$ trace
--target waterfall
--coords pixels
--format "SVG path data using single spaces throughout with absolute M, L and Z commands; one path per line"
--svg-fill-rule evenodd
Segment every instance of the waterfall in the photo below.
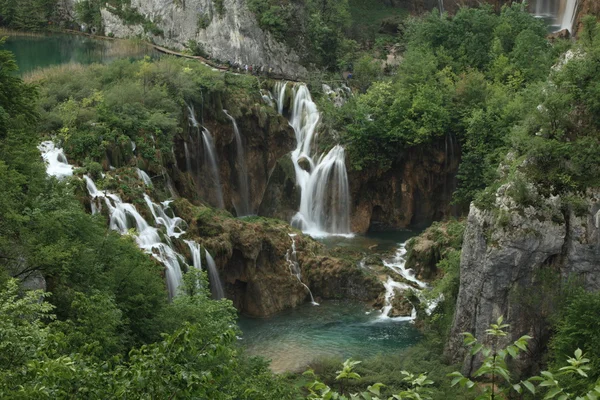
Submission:
M 44 141 L 38 146 L 38 150 L 40 150 L 42 157 L 46 165 L 46 170 L 48 175 L 54 176 L 60 179 L 73 175 L 73 167 L 69 165 L 62 149 L 56 147 L 52 141 Z
M 344 148 L 339 145 L 334 146 L 326 155 L 319 154 L 314 143 L 317 135 L 316 130 L 320 117 L 316 104 L 312 100 L 310 93 L 306 85 L 296 84 L 292 91 L 292 105 L 290 123 L 295 132 L 297 144 L 296 149 L 292 151 L 291 156 L 295 169 L 297 183 L 301 190 L 301 202 L 300 209 L 292 219 L 292 224 L 313 236 L 325 236 L 330 234 L 343 235 L 350 235 L 350 197 L 348 179 L 345 164 L 345 155 Z M 275 87 L 278 91 L 278 111 L 282 114 L 287 84 L 278 82 Z
M 575 18 L 578 6 L 578 0 L 536 0 L 534 9 L 532 11 L 536 17 L 544 19 L 549 22 L 555 32 L 566 29 L 573 35 Z
M 108 207 L 110 219 L 109 227 L 123 234 L 133 234 L 139 247 L 162 263 L 166 268 L 166 281 L 170 299 L 174 297 L 182 280 L 182 274 L 180 261 L 182 257 L 172 248 L 170 243 L 164 243 L 161 239 L 157 228 L 149 225 L 132 204 L 125 203 L 115 194 L 98 191 L 92 179 L 88 176 L 83 176 L 86 183 L 87 189 L 92 199 L 92 213 L 97 213 L 101 205 L 101 200 Z M 182 221 L 179 217 L 171 218 L 166 215 L 163 208 L 154 203 L 145 195 L 146 202 L 155 218 L 156 223 L 164 225 L 169 236 L 178 237 L 183 231 L 177 232 Z
M 197 242 L 189 240 L 185 240 L 185 243 L 188 244 L 192 257 L 193 264 L 194 268 L 199 269 L 197 270 L 202 270 L 201 252 L 201 248 L 199 244 Z
M 216 200 L 216 206 L 219 208 L 224 208 L 224 204 L 218 166 L 218 159 L 213 139 L 209 131 L 204 126 L 201 132 L 200 125 L 196 119 L 193 105 L 189 105 L 188 108 L 190 125 L 196 130 L 198 138 L 198 154 L 200 151 L 200 136 L 202 136 L 203 150 L 203 160 L 208 161 L 209 172 L 213 189 L 214 189 Z M 197 175 L 200 176 L 199 169 L 200 163 L 197 163 L 198 168 Z M 184 148 L 187 153 L 187 148 L 185 145 Z M 188 166 L 191 172 L 191 165 Z
M 288 234 L 292 240 L 292 244 L 290 249 L 286 253 L 285 257 L 289 267 L 291 274 L 296 277 L 300 284 L 304 286 L 310 295 L 312 305 L 318 306 L 319 304 L 315 302 L 313 295 L 310 289 L 307 285 L 302 282 L 301 276 L 301 272 L 299 264 L 297 259 L 297 255 L 295 241 L 295 234 Z
M 234 131 L 234 136 L 236 143 L 237 171 L 239 186 L 239 195 L 240 199 L 239 203 L 235 206 L 237 217 L 251 215 L 252 213 L 249 203 L 249 198 L 248 175 L 244 149 L 241 136 L 235 119 L 226 110 L 222 110 L 232 122 Z
M 278 97 L 277 98 L 277 109 L 279 113 L 279 114 L 283 114 L 284 103 L 285 99 L 285 91 L 287 86 L 287 82 L 281 81 L 277 81 L 274 87 L 274 90 Z
M 561 22 L 560 30 L 567 29 L 572 35 L 573 31 L 574 19 L 576 14 L 577 6 L 577 0 L 567 0 L 566 3 L 564 12 L 562 17 Z
M 214 299 L 219 300 L 225 298 L 225 294 L 218 272 L 215 261 L 214 260 L 206 248 L 205 249 L 206 259 L 212 295 Z
M 175 216 L 173 217 L 168 216 L 166 212 L 169 210 L 169 205 L 172 201 L 165 201 L 160 205 L 153 203 L 149 196 L 144 193 L 144 199 L 154 218 L 156 225 L 162 225 L 166 228 L 167 236 L 177 238 L 186 232 L 180 226 L 186 223 L 180 218 Z
M 210 172 L 213 179 L 213 187 L 215 188 L 217 200 L 217 206 L 220 208 L 224 208 L 224 204 L 220 180 L 218 168 L 218 164 L 217 157 L 215 149 L 214 141 L 209 131 L 205 127 L 202 132 L 202 136 L 204 147 L 204 154 L 205 158 L 209 163 Z
M 190 240 L 184 240 L 184 241 L 188 246 L 189 247 L 192 258 L 194 268 L 199 269 L 197 270 L 202 270 L 201 251 L 201 247 L 197 242 Z
M 137 173 L 139 178 L 143 181 L 146 186 L 152 186 L 152 182 L 150 177 L 149 177 L 147 173 L 139 168 L 137 168 Z
M 406 249 L 406 242 L 399 244 L 398 248 L 395 255 L 391 260 L 383 262 L 385 266 L 400 276 L 405 280 L 414 284 L 413 286 L 406 283 L 394 281 L 389 275 L 384 285 L 386 290 L 384 302 L 384 306 L 381 310 L 380 320 L 387 320 L 392 319 L 395 321 L 414 321 L 416 318 L 416 308 L 413 306 L 410 316 L 390 317 L 389 314 L 393 307 L 392 303 L 396 294 L 396 290 L 407 291 L 413 291 L 419 300 L 426 306 L 425 309 L 426 314 L 429 315 L 434 311 L 440 301 L 444 299 L 441 294 L 437 299 L 428 299 L 423 295 L 423 291 L 428 288 L 427 284 L 416 278 L 413 271 L 405 267 L 407 250 Z

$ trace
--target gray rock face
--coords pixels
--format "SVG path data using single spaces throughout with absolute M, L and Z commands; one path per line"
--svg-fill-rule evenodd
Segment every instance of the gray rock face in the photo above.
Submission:
M 191 40 L 200 43 L 208 54 L 223 61 L 228 61 L 242 65 L 246 64 L 259 66 L 272 67 L 275 73 L 294 78 L 305 77 L 306 69 L 299 64 L 299 57 L 288 49 L 285 45 L 274 40 L 270 34 L 261 30 L 253 14 L 249 11 L 244 0 L 223 0 L 223 10 L 220 14 L 213 0 L 132 0 L 132 7 L 164 31 L 164 36 L 150 36 L 154 42 L 167 47 L 181 49 Z M 128 37 L 135 36 L 145 33 L 141 25 L 127 25 L 105 8 L 102 12 L 105 34 L 113 33 L 116 37 Z
M 507 193 L 510 189 L 510 183 L 498 189 L 495 210 L 484 211 L 471 204 L 462 250 L 460 270 L 460 287 L 451 335 L 446 350 L 448 356 L 455 362 L 463 362 L 464 373 L 473 372 L 480 364 L 480 360 L 470 357 L 462 345 L 462 332 L 472 332 L 481 342 L 488 343 L 485 331 L 501 314 L 511 326 L 510 333 L 505 342 L 513 341 L 527 333 L 535 338 L 530 343 L 530 354 L 517 362 L 517 368 L 522 371 L 530 367 L 546 344 L 549 335 L 547 318 L 552 312 L 552 290 L 555 295 L 560 282 L 575 278 L 588 290 L 600 290 L 600 203 L 596 194 L 588 193 L 585 199 L 587 210 L 579 210 L 579 215 L 565 207 L 559 197 L 552 197 L 547 199 L 537 196 L 536 205 L 527 207 L 519 206 Z M 554 276 L 555 280 L 548 283 L 548 276 Z

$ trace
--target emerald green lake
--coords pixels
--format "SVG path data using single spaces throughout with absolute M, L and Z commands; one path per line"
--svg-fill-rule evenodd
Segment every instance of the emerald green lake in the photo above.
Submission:
M 142 45 L 134 45 L 127 41 L 114 41 L 77 35 L 57 34 L 50 34 L 37 36 L 9 36 L 2 48 L 14 52 L 20 74 L 25 74 L 34 70 L 62 64 L 74 63 L 81 64 L 103 63 L 122 58 L 139 58 L 149 54 L 154 57 L 158 54 L 154 50 Z
M 420 334 L 412 323 L 382 320 L 378 318 L 379 311 L 366 307 L 363 303 L 348 301 L 324 301 L 318 306 L 314 306 L 309 303 L 266 319 L 253 319 L 241 317 L 238 324 L 244 333 L 240 341 L 251 355 L 259 355 L 271 360 L 271 368 L 274 372 L 301 371 L 313 360 L 323 357 L 334 357 L 343 360 L 350 357 L 361 360 L 382 353 L 392 353 L 411 346 L 420 340 Z

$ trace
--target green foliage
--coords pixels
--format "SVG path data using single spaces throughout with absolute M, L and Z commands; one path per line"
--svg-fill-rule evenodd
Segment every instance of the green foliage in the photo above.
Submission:
M 448 159 L 460 149 L 461 159 L 458 175 L 459 186 L 455 195 L 455 202 L 463 204 L 472 200 L 476 194 L 496 179 L 496 167 L 510 145 L 510 133 L 514 125 L 528 114 L 522 95 L 533 85 L 546 79 L 557 54 L 545 38 L 545 27 L 519 4 L 503 8 L 500 14 L 496 14 L 491 7 L 462 8 L 452 17 L 434 12 L 408 21 L 405 35 L 406 49 L 397 73 L 389 79 L 375 82 L 366 92 L 344 106 L 345 110 L 336 111 L 334 128 L 342 133 L 354 169 L 376 168 L 385 170 L 401 160 L 405 152 L 432 146 L 445 147 Z M 359 82 L 359 88 L 368 88 L 368 83 Z M 364 74 L 357 74 L 357 78 L 362 79 Z
M 597 317 L 600 310 L 600 294 L 581 291 L 570 297 L 565 308 L 558 319 L 556 330 L 551 342 L 552 369 L 558 369 L 561 361 L 572 355 L 573 349 L 582 349 L 590 360 L 589 367 L 587 374 L 589 379 L 578 379 L 577 374 L 569 378 L 566 385 L 567 390 L 587 390 L 592 389 L 591 383 L 600 379 L 600 322 Z
M 37 31 L 47 29 L 49 21 L 53 18 L 55 10 L 59 0 L 0 0 L 0 25 L 19 30 Z
M 223 17 L 225 15 L 226 9 L 224 4 L 224 0 L 213 0 L 213 4 L 214 4 L 216 11 L 217 9 L 217 14 L 221 17 Z
M 475 356 L 481 353 L 483 357 L 482 365 L 472 375 L 473 378 L 484 378 L 490 382 L 490 385 L 486 385 L 482 388 L 478 387 L 474 381 L 459 372 L 454 372 L 450 375 L 453 379 L 451 385 L 460 385 L 469 389 L 481 389 L 481 394 L 477 399 L 492 399 L 506 395 L 512 390 L 517 390 L 520 394 L 520 384 L 512 384 L 507 362 L 509 358 L 516 358 L 520 352 L 527 350 L 527 343 L 532 337 L 525 335 L 516 341 L 503 348 L 498 347 L 498 343 L 499 339 L 507 336 L 506 328 L 510 326 L 507 324 L 503 324 L 503 317 L 499 316 L 496 324 L 491 324 L 489 329 L 486 330 L 486 334 L 491 340 L 491 345 L 485 345 L 481 343 L 470 333 L 464 333 L 464 342 L 465 346 L 470 347 L 470 355 Z M 521 382 L 525 387 L 529 388 L 530 382 Z
M 347 0 L 306 0 L 302 5 L 286 0 L 248 0 L 248 7 L 254 13 L 261 28 L 269 32 L 277 39 L 285 42 L 299 53 L 305 61 L 306 65 L 312 64 L 330 70 L 337 70 L 339 59 L 343 57 L 348 45 L 348 39 L 344 38 L 343 29 L 349 25 L 350 19 Z
M 491 346 L 480 343 L 471 333 L 463 333 L 465 346 L 470 347 L 470 356 L 476 356 L 481 353 L 483 359 L 481 367 L 473 373 L 472 377 L 489 383 L 489 385 L 479 385 L 468 377 L 457 371 L 450 374 L 453 378 L 451 386 L 459 385 L 480 393 L 476 399 L 488 399 L 503 398 L 511 396 L 511 392 L 517 392 L 520 396 L 526 391 L 532 395 L 543 394 L 545 399 L 557 398 L 563 400 L 575 399 L 580 400 L 588 399 L 593 400 L 598 398 L 600 394 L 600 381 L 596 382 L 588 376 L 587 372 L 593 369 L 588 365 L 590 360 L 584 357 L 581 349 L 575 350 L 574 357 L 567 357 L 567 366 L 558 368 L 558 372 L 542 371 L 540 375 L 531 377 L 514 384 L 512 380 L 507 361 L 510 358 L 516 359 L 521 351 L 527 351 L 527 344 L 531 337 L 526 335 L 521 337 L 513 343 L 501 348 L 498 345 L 499 340 L 507 336 L 508 324 L 503 324 L 503 317 L 498 317 L 497 324 L 491 324 L 490 328 L 486 330 L 486 335 L 491 338 Z M 582 390 L 577 393 L 567 391 L 557 379 L 575 375 L 586 379 L 590 388 Z M 534 385 L 539 382 L 538 387 Z
M 132 25 L 141 25 L 145 32 L 157 36 L 162 36 L 163 32 L 156 23 L 143 15 L 135 8 L 131 6 L 131 0 L 111 0 L 107 1 L 101 0 L 83 0 L 75 3 L 75 9 L 78 21 L 98 29 L 102 29 L 102 19 L 100 11 L 104 7 L 110 12 L 119 17 L 125 24 Z
M 319 380 L 312 370 L 305 371 L 304 375 L 315 380 L 305 385 L 309 392 L 307 399 L 316 400 L 346 400 L 350 399 L 363 400 L 380 400 L 381 390 L 385 385 L 378 383 L 368 386 L 366 391 L 359 393 L 350 394 L 348 398 L 345 394 L 343 382 L 347 381 L 360 379 L 360 375 L 354 371 L 354 367 L 361 362 L 348 359 L 342 365 L 342 370 L 336 371 L 337 375 L 335 380 L 340 382 L 340 392 L 335 392 L 328 386 Z M 403 380 L 408 388 L 388 398 L 388 400 L 400 400 L 404 399 L 423 400 L 431 400 L 430 390 L 426 387 L 435 383 L 428 379 L 424 373 L 417 376 L 406 371 L 402 371 Z

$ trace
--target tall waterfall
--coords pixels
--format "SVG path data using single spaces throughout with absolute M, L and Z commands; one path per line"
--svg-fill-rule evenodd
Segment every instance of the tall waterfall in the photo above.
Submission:
M 161 240 L 158 229 L 148 224 L 133 205 L 124 202 L 115 194 L 99 191 L 91 178 L 84 176 L 86 183 L 87 189 L 92 199 L 92 213 L 99 213 L 103 201 L 108 209 L 110 217 L 110 228 L 122 234 L 131 234 L 133 229 L 135 240 L 139 247 L 154 257 L 166 267 L 166 275 L 167 287 L 170 298 L 174 297 L 182 280 L 181 262 L 184 258 L 173 249 L 169 238 L 166 243 Z M 164 209 L 166 205 L 160 206 L 154 203 L 145 195 L 146 202 L 154 216 L 156 224 L 164 225 L 169 236 L 177 237 L 183 233 L 181 229 L 182 220 L 176 216 L 172 218 L 167 216 Z
M 238 179 L 239 201 L 237 205 L 235 205 L 237 217 L 251 215 L 252 211 L 249 202 L 248 174 L 244 148 L 236 121 L 225 109 L 223 111 L 231 121 L 233 125 L 235 142 L 236 142 L 237 173 Z
M 202 137 L 203 151 L 203 160 L 208 163 L 209 172 L 212 186 L 215 194 L 216 201 L 215 205 L 219 208 L 224 208 L 224 204 L 218 166 L 218 158 L 213 139 L 209 131 L 205 128 L 200 129 L 200 125 L 196 119 L 193 105 L 188 105 L 188 109 L 190 125 L 195 129 L 197 134 L 198 156 L 200 152 L 200 136 Z M 197 176 L 200 177 L 200 164 L 198 161 L 197 166 Z M 186 153 L 186 164 L 188 164 L 187 159 L 187 144 L 184 142 L 184 149 Z M 191 172 L 191 164 L 186 166 Z
M 295 168 L 296 180 L 301 190 L 301 200 L 300 209 L 292 219 L 292 224 L 313 236 L 323 236 L 331 234 L 342 235 L 350 235 L 350 197 L 348 179 L 345 164 L 345 155 L 344 148 L 339 145 L 334 146 L 327 154 L 319 154 L 315 141 L 317 134 L 317 127 L 320 117 L 316 104 L 312 100 L 309 90 L 304 84 L 295 84 L 292 91 L 292 106 L 290 114 L 290 124 L 295 131 L 297 146 L 290 155 Z M 276 84 L 278 112 L 283 113 L 286 87 L 289 83 Z
M 574 21 L 578 4 L 578 0 L 566 0 L 566 2 L 561 21 L 561 30 L 566 29 L 571 33 L 575 33 L 573 31 Z
M 292 244 L 290 249 L 286 253 L 285 257 L 289 267 L 291 274 L 296 277 L 300 284 L 304 286 L 310 295 L 312 305 L 320 305 L 315 302 L 313 295 L 310 289 L 306 284 L 302 282 L 301 273 L 300 267 L 298 262 L 295 241 L 295 234 L 288 234 L 292 240 Z
M 537 17 L 547 20 L 551 25 L 555 31 L 566 29 L 572 34 L 574 33 L 574 28 L 575 18 L 578 6 L 579 0 L 534 0 L 534 2 L 531 11 Z
M 214 260 L 206 248 L 205 247 L 205 252 L 207 264 L 208 273 L 210 282 L 211 292 L 214 299 L 219 300 L 225 297 L 224 289 L 217 270 L 216 264 Z

